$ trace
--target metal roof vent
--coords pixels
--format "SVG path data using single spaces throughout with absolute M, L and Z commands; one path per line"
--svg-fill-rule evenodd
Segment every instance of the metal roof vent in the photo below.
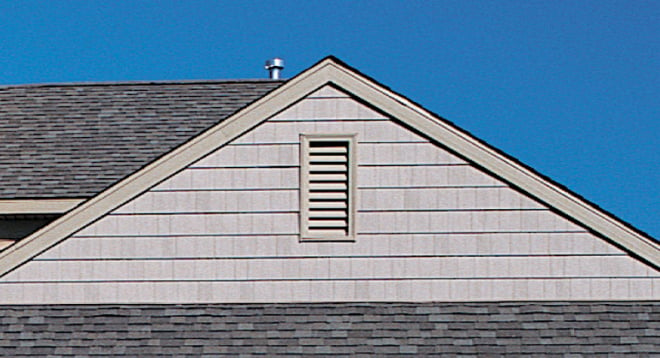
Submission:
M 279 58 L 274 58 L 267 61 L 266 60 L 265 69 L 269 70 L 269 75 L 270 79 L 274 79 L 275 80 L 280 79 L 280 71 L 283 70 L 284 66 L 284 60 L 283 60 Z

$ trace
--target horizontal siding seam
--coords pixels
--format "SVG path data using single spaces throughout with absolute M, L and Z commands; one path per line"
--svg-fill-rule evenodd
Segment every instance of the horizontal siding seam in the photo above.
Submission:
M 289 169 L 300 168 L 300 165 L 294 164 L 255 164 L 251 165 L 193 165 L 185 169 L 193 171 L 195 170 L 234 169 Z M 389 163 L 363 162 L 357 165 L 358 168 L 389 167 L 387 168 L 395 167 L 399 167 L 403 168 L 408 167 L 471 167 L 471 164 L 467 163 L 454 163 L 450 162 L 444 163 Z
M 408 277 L 402 278 L 384 277 L 362 278 L 299 278 L 293 279 L 289 278 L 239 279 L 173 279 L 145 280 L 141 281 L 131 280 L 58 280 L 48 281 L 44 280 L 36 281 L 0 281 L 0 286 L 3 284 L 13 285 L 18 284 L 47 284 L 51 283 L 60 284 L 110 283 L 175 283 L 184 282 L 188 283 L 193 282 L 203 283 L 208 282 L 319 282 L 335 281 L 339 282 L 352 281 L 356 282 L 383 281 L 482 281 L 503 281 L 507 280 L 516 281 L 557 281 L 580 280 L 645 280 L 649 281 L 658 279 L 658 277 L 640 276 L 623 276 L 614 278 L 610 276 L 537 276 L 533 277 L 525 276 L 521 277 L 511 276 L 501 276 L 497 277 L 481 276 L 473 277 Z
M 134 257 L 129 258 L 125 257 L 106 258 L 102 257 L 94 258 L 42 258 L 31 260 L 35 262 L 47 262 L 96 261 L 100 262 L 109 261 L 178 261 L 201 260 L 305 260 L 328 259 L 406 259 L 433 258 L 535 258 L 558 257 L 568 257 L 572 258 L 583 257 L 629 257 L 624 253 L 600 254 L 553 254 L 450 254 L 428 255 L 342 255 L 318 255 L 298 256 L 243 256 L 239 255 L 235 256 L 202 256 L 178 257 L 174 256 L 166 257 L 161 256 L 157 257 L 142 257 L 138 258 Z
M 299 165 L 262 165 L 256 164 L 254 165 L 242 165 L 220 166 L 205 165 L 203 166 L 190 166 L 185 170 L 192 170 L 190 171 L 201 170 L 226 169 L 292 169 L 299 168 Z
M 294 119 L 293 118 L 285 119 L 270 119 L 271 123 L 277 122 L 278 123 L 297 123 L 310 122 L 321 123 L 326 122 L 326 123 L 349 122 L 389 122 L 392 120 L 385 118 L 372 118 L 374 119 L 357 118 L 343 117 L 339 119 L 326 119 L 328 118 L 321 119 L 317 119 L 310 117 L 303 117 Z
M 360 209 L 356 211 L 359 213 L 435 213 L 437 212 L 441 213 L 445 212 L 450 213 L 454 212 L 467 213 L 492 212 L 527 212 L 531 211 L 542 212 L 550 212 L 550 209 L 540 208 L 458 208 L 454 209 Z M 169 212 L 135 212 L 131 213 L 123 212 L 110 213 L 106 216 L 165 216 L 188 215 L 217 215 L 256 214 L 297 214 L 300 210 L 237 210 L 235 211 L 185 211 L 177 212 L 173 211 Z
M 255 146 L 288 146 L 293 145 L 298 146 L 300 143 L 297 141 L 292 141 L 272 142 L 265 141 L 261 142 L 232 142 L 225 145 L 224 147 Z M 359 140 L 356 142 L 358 145 L 363 144 L 430 144 L 429 140 L 423 140 Z
M 358 186 L 357 190 L 390 190 L 413 189 L 435 189 L 442 190 L 455 189 L 459 190 L 464 189 L 482 189 L 509 188 L 505 185 L 501 185 L 486 184 L 482 185 L 466 185 L 464 186 L 454 185 L 432 186 L 426 185 L 390 186 L 385 185 L 379 186 Z M 228 188 L 218 187 L 216 188 L 189 188 L 175 189 L 155 188 L 150 190 L 150 192 L 214 192 L 237 191 L 298 191 L 299 187 L 283 187 L 261 188 L 256 187 L 252 188 Z
M 202 234 L 137 234 L 133 235 L 127 234 L 107 235 L 109 234 L 89 235 L 74 235 L 73 238 L 140 238 L 142 237 L 147 238 L 154 237 L 152 238 L 200 237 L 250 237 L 293 236 L 298 237 L 298 233 L 224 233 Z M 488 231 L 480 232 L 470 231 L 430 232 L 358 232 L 357 235 L 386 235 L 395 236 L 418 235 L 480 235 L 503 234 L 583 234 L 589 232 L 585 230 L 578 231 L 574 230 L 558 231 L 554 230 L 550 231 L 545 231 Z

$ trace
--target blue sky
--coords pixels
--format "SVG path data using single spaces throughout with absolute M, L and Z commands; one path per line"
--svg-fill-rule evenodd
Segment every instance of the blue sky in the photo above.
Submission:
M 659 209 L 660 199 L 660 121 L 658 101 L 660 90 L 660 2 L 656 1 L 288 1 L 86 1 L 5 1 L 0 3 L 0 84 L 94 81 L 256 78 L 267 76 L 262 64 L 268 57 L 279 56 L 286 60 L 285 78 L 294 75 L 327 55 L 333 55 L 515 157 L 656 238 L 660 237 Z

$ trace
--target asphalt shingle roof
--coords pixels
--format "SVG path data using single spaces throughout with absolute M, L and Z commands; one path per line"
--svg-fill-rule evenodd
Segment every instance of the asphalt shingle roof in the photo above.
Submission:
M 100 305 L 0 306 L 0 355 L 16 357 L 47 356 L 125 356 L 138 357 L 177 356 L 181 357 L 258 355 L 269 356 L 424 356 L 428 355 L 513 356 L 619 356 L 650 357 L 660 352 L 660 304 L 648 302 L 600 302 L 512 303 L 445 303 L 241 304 L 173 305 Z
M 283 83 L 279 81 L 261 80 L 239 80 L 233 81 L 79 84 L 10 86 L 0 88 L 0 199 L 21 198 L 86 198 L 94 195 L 237 111 Z

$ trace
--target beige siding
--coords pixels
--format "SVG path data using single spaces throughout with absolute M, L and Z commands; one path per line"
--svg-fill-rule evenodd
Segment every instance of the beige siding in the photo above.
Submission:
M 40 265 L 32 265 L 10 277 L 19 282 L 78 281 L 102 282 L 107 281 L 165 281 L 214 280 L 218 281 L 237 280 L 351 280 L 369 280 L 373 279 L 386 280 L 393 277 L 400 279 L 501 279 L 542 278 L 607 278 L 618 275 L 643 278 L 653 275 L 651 271 L 641 265 L 635 265 L 631 258 L 625 256 L 605 257 L 578 257 L 574 256 L 540 257 L 413 257 L 386 256 L 370 257 L 288 257 L 285 261 L 277 257 L 267 258 L 207 258 L 195 260 L 145 259 L 124 260 L 120 259 L 100 261 L 74 261 L 52 260 L 40 261 Z
M 417 257 L 421 256 L 454 257 L 469 256 L 473 257 L 500 256 L 574 256 L 581 257 L 596 256 L 603 257 L 626 256 L 619 250 L 601 240 L 595 240 L 589 233 L 524 233 L 490 234 L 382 235 L 361 235 L 355 243 L 312 243 L 298 244 L 297 236 L 288 235 L 274 236 L 270 235 L 230 236 L 181 236 L 169 237 L 101 236 L 78 237 L 74 240 L 68 240 L 41 255 L 37 260 L 85 260 L 106 258 L 110 259 L 203 258 L 261 258 L 284 257 L 395 257 Z
M 243 167 L 295 166 L 299 165 L 299 145 L 295 143 L 276 143 L 265 145 L 229 145 L 212 155 L 205 158 L 190 166 L 192 168 L 224 168 Z M 467 164 L 465 161 L 445 151 L 438 150 L 436 146 L 427 142 L 402 143 L 394 146 L 390 143 L 381 143 L 361 142 L 360 147 L 358 161 L 361 166 L 382 165 L 390 166 L 395 165 L 450 165 Z
M 472 301 L 495 300 L 565 300 L 568 296 L 573 300 L 594 300 L 658 299 L 660 291 L 649 279 L 574 279 L 556 280 L 542 279 L 514 280 L 457 279 L 453 280 L 383 280 L 313 281 L 309 280 L 293 281 L 275 281 L 207 282 L 194 281 L 162 282 L 116 282 L 94 283 L 83 282 L 65 283 L 26 283 L 19 285 L 4 284 L 2 295 L 3 302 L 18 303 L 64 303 L 75 304 L 131 302 L 140 303 L 148 302 L 167 303 L 198 302 L 292 302 L 335 301 L 339 302 L 354 301 Z
M 653 299 L 660 297 L 660 275 L 654 270 L 601 239 L 443 149 L 331 87 L 324 88 L 145 193 L 0 279 L 0 303 L 279 302 L 302 301 L 423 301 Z M 298 242 L 299 137 L 301 133 L 357 134 L 358 190 L 357 240 L 353 243 Z
M 327 121 L 305 122 L 295 122 L 291 121 L 287 122 L 277 122 L 273 121 L 265 123 L 236 140 L 235 143 L 240 145 L 251 144 L 275 144 L 298 143 L 300 133 L 359 133 L 358 141 L 365 142 L 376 142 L 380 143 L 395 142 L 427 142 L 423 138 L 390 121 L 384 120 L 363 120 L 351 121 L 329 120 Z
M 475 210 L 522 210 L 543 209 L 542 205 L 505 187 L 471 187 L 467 188 L 441 187 L 423 187 L 412 190 L 408 188 L 364 188 L 359 190 L 358 207 L 360 211 L 406 211 Z M 169 214 L 199 212 L 218 212 L 289 211 L 298 211 L 298 192 L 296 188 L 280 188 L 276 190 L 224 190 L 202 191 L 185 190 L 179 191 L 150 191 L 119 209 L 112 215 L 125 214 Z

